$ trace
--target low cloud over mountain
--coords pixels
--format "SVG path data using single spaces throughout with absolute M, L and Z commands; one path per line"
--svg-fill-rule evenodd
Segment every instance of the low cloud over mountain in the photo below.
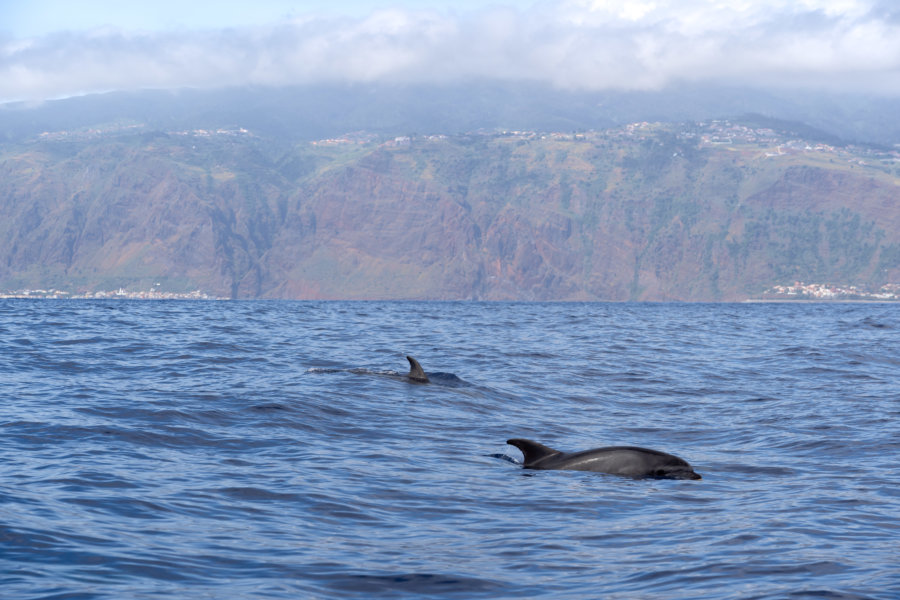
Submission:
M 99 91 L 161 88 L 365 82 L 450 83 L 471 80 L 531 81 L 574 90 L 656 90 L 679 82 L 815 88 L 900 95 L 900 11 L 895 3 L 871 0 L 726 2 L 719 0 L 601 1 L 565 0 L 538 3 L 524 9 L 493 8 L 457 13 L 433 10 L 385 9 L 364 16 L 304 15 L 265 26 L 213 30 L 139 31 L 104 28 L 79 32 L 62 32 L 34 38 L 0 38 L 0 101 L 37 100 Z

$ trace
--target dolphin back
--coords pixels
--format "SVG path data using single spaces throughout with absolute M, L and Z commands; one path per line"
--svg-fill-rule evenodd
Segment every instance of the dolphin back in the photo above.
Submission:
M 408 379 L 418 382 L 426 383 L 430 380 L 417 360 L 410 356 L 406 357 L 410 364 L 410 371 L 408 375 Z

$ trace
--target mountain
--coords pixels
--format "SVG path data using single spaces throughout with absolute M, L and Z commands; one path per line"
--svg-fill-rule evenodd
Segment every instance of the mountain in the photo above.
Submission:
M 464 299 L 519 300 L 737 300 L 758 296 L 771 286 L 803 280 L 873 287 L 900 281 L 900 170 L 897 151 L 826 145 L 751 119 L 747 121 L 665 124 L 639 123 L 596 131 L 544 133 L 530 131 L 385 137 L 384 133 L 358 133 L 311 142 L 258 133 L 249 128 L 147 130 L 148 126 L 123 120 L 98 127 L 56 131 L 0 146 L 0 289 L 39 288 L 72 290 L 129 289 L 199 290 L 233 298 Z
M 741 87 L 684 85 L 644 92 L 562 90 L 537 84 L 484 82 L 454 85 L 346 84 L 285 87 L 246 87 L 211 90 L 192 89 L 115 92 L 68 98 L 36 104 L 17 103 L 0 105 L 0 141 L 21 142 L 45 132 L 138 124 L 148 131 L 245 127 L 260 136 L 292 143 L 339 136 L 347 132 L 363 130 L 389 137 L 416 134 L 506 130 L 579 131 L 603 129 L 641 121 L 677 122 L 745 118 L 750 115 L 792 126 L 809 139 L 891 146 L 900 142 L 900 98 L 796 91 L 775 91 Z

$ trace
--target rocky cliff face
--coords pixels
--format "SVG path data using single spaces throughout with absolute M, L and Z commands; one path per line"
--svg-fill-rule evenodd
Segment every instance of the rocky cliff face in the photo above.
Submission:
M 737 300 L 756 295 L 770 285 L 803 280 L 875 285 L 900 280 L 900 181 L 890 165 L 863 166 L 845 152 L 833 150 L 768 156 L 762 148 L 705 146 L 664 129 L 633 136 L 621 132 L 574 137 L 470 136 L 434 140 L 416 139 L 392 146 L 357 144 L 279 147 L 269 140 L 237 135 L 120 137 L 73 142 L 45 141 L 3 148 L 0 157 L 0 289 L 51 287 L 73 290 L 164 287 L 173 291 L 196 289 L 235 298 L 309 298 L 551 300 Z

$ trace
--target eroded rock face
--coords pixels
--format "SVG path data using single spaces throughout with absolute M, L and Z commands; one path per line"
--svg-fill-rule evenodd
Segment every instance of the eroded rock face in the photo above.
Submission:
M 198 289 L 228 297 L 307 298 L 557 300 L 739 300 L 757 293 L 776 282 L 795 279 L 876 283 L 900 280 L 900 204 L 897 200 L 898 178 L 888 173 L 807 164 L 741 161 L 735 153 L 717 149 L 670 154 L 650 153 L 626 140 L 597 144 L 535 140 L 524 144 L 501 139 L 436 143 L 324 153 L 295 148 L 292 155 L 268 154 L 258 141 L 209 142 L 203 148 L 163 136 L 148 140 L 98 140 L 60 148 L 49 144 L 7 149 L 0 159 L 0 288 L 53 286 L 75 289 L 145 288 L 163 279 L 170 289 Z M 305 164 L 301 174 L 286 178 L 283 165 Z

